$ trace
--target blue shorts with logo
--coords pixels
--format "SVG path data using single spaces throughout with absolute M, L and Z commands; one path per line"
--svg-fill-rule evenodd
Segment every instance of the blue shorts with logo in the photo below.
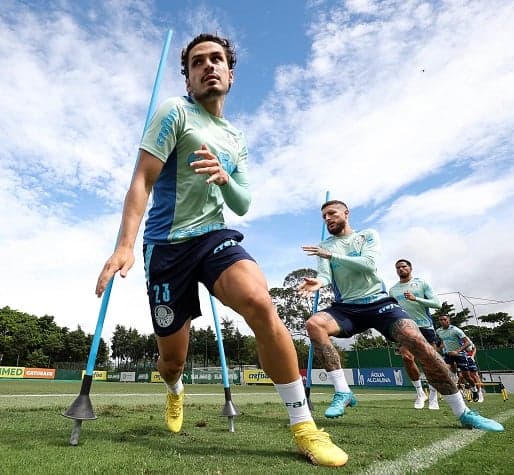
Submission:
M 455 364 L 460 371 L 477 371 L 470 368 L 467 354 L 464 352 L 459 352 L 459 355 L 451 355 L 447 353 L 444 355 L 444 359 L 447 364 L 451 365 Z M 473 367 L 473 365 L 470 366 Z M 475 367 L 476 369 L 476 364 Z
M 467 365 L 469 373 L 470 372 L 478 372 L 478 368 L 477 364 L 475 360 L 472 356 L 466 355 Z
M 400 307 L 395 299 L 390 297 L 386 297 L 375 302 L 364 304 L 349 304 L 335 302 L 329 307 L 322 311 L 330 314 L 336 321 L 340 328 L 339 338 L 348 338 L 372 328 L 378 331 L 388 339 L 392 341 L 396 341 L 391 334 L 391 327 L 397 320 L 406 319 L 412 320 L 406 312 Z
M 181 243 L 171 244 L 145 244 L 143 248 L 147 288 L 153 324 L 155 334 L 162 337 L 170 335 L 181 329 L 184 324 L 189 318 L 194 319 L 201 315 L 198 287 L 199 282 L 203 283 L 212 294 L 214 284 L 223 271 L 239 260 L 254 260 L 239 243 L 243 240 L 243 235 L 237 231 L 228 229 L 223 229 L 210 232 Z

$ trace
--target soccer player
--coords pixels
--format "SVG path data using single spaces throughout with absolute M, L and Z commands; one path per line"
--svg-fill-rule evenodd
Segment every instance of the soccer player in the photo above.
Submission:
M 98 279 L 96 294 L 102 295 L 108 282 L 117 271 L 124 278 L 134 262 L 133 248 L 150 193 L 153 192 L 153 201 L 145 224 L 143 252 L 151 314 L 159 351 L 158 369 L 167 386 L 166 424 L 171 432 L 179 432 L 182 428 L 184 389 L 181 379 L 187 354 L 191 321 L 201 315 L 198 291 L 199 281 L 225 305 L 242 315 L 255 334 L 260 361 L 264 370 L 273 381 L 289 414 L 291 428 L 298 448 L 312 463 L 327 466 L 340 466 L 346 463 L 348 455 L 331 442 L 329 435 L 316 427 L 308 407 L 292 339 L 272 304 L 264 275 L 254 260 L 241 245 L 242 234 L 226 227 L 223 215 L 224 204 L 240 216 L 249 210 L 250 198 L 247 170 L 247 147 L 243 134 L 223 117 L 224 101 L 234 81 L 235 52 L 230 40 L 209 34 L 199 34 L 183 50 L 181 56 L 182 73 L 185 77 L 187 96 L 170 98 L 162 103 L 155 114 L 142 140 L 138 162 L 125 200 L 119 237 L 114 253 L 107 261 Z
M 446 315 L 441 315 L 438 319 L 440 327 L 436 329 L 436 333 L 441 342 L 440 347 L 444 356 L 445 361 L 450 369 L 457 368 L 462 378 L 470 384 L 472 397 L 475 402 L 483 402 L 483 395 L 480 389 L 480 382 L 477 388 L 477 378 L 479 381 L 478 368 L 473 358 L 469 358 L 467 352 L 468 350 L 472 351 L 472 346 L 474 346 L 471 341 L 460 328 L 450 324 L 450 318 Z
M 468 369 L 470 376 L 473 380 L 477 388 L 476 402 L 480 403 L 484 402 L 484 392 L 477 362 L 476 361 L 476 354 L 477 350 L 476 347 L 470 338 L 468 337 L 470 344 L 466 349 L 466 356 L 468 364 Z
M 305 277 L 299 288 L 300 295 L 307 297 L 321 288 L 331 284 L 334 290 L 335 300 L 330 306 L 316 313 L 307 320 L 306 327 L 317 354 L 325 364 L 325 368 L 335 389 L 335 395 L 324 416 L 331 418 L 342 416 L 347 406 L 355 405 L 356 400 L 345 379 L 338 354 L 329 337 L 349 338 L 373 327 L 388 339 L 396 342 L 410 351 L 423 367 L 428 381 L 439 391 L 463 426 L 488 431 L 504 431 L 503 426 L 497 422 L 483 417 L 467 408 L 460 392 L 451 378 L 445 363 L 432 345 L 428 343 L 413 320 L 387 293 L 384 285 L 377 273 L 376 260 L 380 251 L 379 237 L 376 231 L 369 229 L 357 232 L 352 229 L 349 219 L 350 212 L 344 201 L 332 200 L 322 204 L 321 210 L 323 219 L 331 236 L 318 245 L 301 246 L 308 255 L 318 256 L 318 274 L 316 278 Z
M 389 293 L 416 323 L 426 340 L 436 349 L 436 336 L 429 308 L 441 309 L 441 304 L 431 287 L 426 281 L 412 275 L 412 263 L 406 259 L 399 259 L 395 264 L 396 271 L 400 280 L 390 288 Z M 420 378 L 420 371 L 411 352 L 401 345 L 399 349 L 406 370 L 416 390 L 416 399 L 413 406 L 417 409 L 423 409 L 425 402 L 427 398 L 423 390 Z M 439 409 L 437 392 L 433 386 L 429 385 L 429 409 L 435 410 Z

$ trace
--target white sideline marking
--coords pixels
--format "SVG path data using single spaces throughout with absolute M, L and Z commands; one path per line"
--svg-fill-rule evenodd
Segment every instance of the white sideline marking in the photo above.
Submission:
M 422 470 L 428 469 L 440 459 L 456 452 L 460 450 L 486 434 L 486 431 L 463 429 L 448 437 L 440 441 L 435 442 L 429 446 L 421 449 L 416 448 L 405 454 L 401 457 L 393 461 L 380 462 L 365 470 L 361 471 L 358 475 L 403 475 L 407 473 L 417 473 Z M 500 415 L 494 419 L 502 423 L 514 416 L 514 410 L 510 410 L 500 414 Z

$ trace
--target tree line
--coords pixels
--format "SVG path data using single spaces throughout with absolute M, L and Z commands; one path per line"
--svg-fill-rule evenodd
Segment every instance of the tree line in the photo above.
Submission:
M 85 367 L 93 335 L 85 334 L 79 324 L 74 331 L 56 324 L 53 316 L 46 315 L 39 317 L 5 307 L 0 309 L 0 366 L 52 367 Z M 300 367 L 307 368 L 309 343 L 305 328 L 305 321 L 313 312 L 315 303 L 319 310 L 329 305 L 333 296 L 329 288 L 322 288 L 317 302 L 300 296 L 296 289 L 305 276 L 316 276 L 316 270 L 307 268 L 295 270 L 286 276 L 281 287 L 271 288 L 270 295 L 279 315 L 292 335 Z M 137 329 L 116 325 L 109 347 L 101 338 L 96 363 L 96 369 L 155 369 L 158 356 L 157 342 L 154 334 L 146 335 L 139 333 Z M 442 308 L 433 313 L 434 325 L 438 326 L 438 315 L 449 315 L 453 324 L 463 329 L 479 349 L 485 348 L 514 346 L 514 322 L 509 314 L 501 312 L 478 316 L 479 326 L 469 322 L 474 316 L 468 308 L 456 313 L 454 306 L 443 301 Z M 220 324 L 226 362 L 231 367 L 250 365 L 259 366 L 255 337 L 251 335 L 243 335 L 229 318 L 222 318 Z M 191 328 L 186 368 L 214 366 L 221 366 L 215 332 L 210 326 L 205 329 Z M 381 336 L 376 336 L 370 330 L 356 337 L 350 348 L 355 351 L 373 348 L 386 348 L 392 345 Z M 313 367 L 321 367 L 319 361 L 314 357 Z M 345 359 L 344 351 L 340 350 L 343 364 Z

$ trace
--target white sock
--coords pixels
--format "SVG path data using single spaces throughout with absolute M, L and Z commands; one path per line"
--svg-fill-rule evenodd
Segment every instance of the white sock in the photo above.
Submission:
M 327 372 L 328 377 L 330 381 L 333 385 L 336 392 L 343 392 L 347 393 L 352 391 L 351 390 L 346 380 L 343 369 L 339 369 Z
M 184 388 L 182 383 L 181 376 L 180 378 L 176 383 L 172 385 L 165 383 L 169 392 L 173 394 L 179 394 L 183 391 L 183 387 Z
M 430 392 L 429 393 L 429 397 L 430 401 L 437 401 L 438 397 L 438 392 L 433 386 L 429 384 L 429 388 Z
M 299 379 L 290 383 L 282 384 L 275 384 L 276 389 L 283 401 L 289 414 L 290 422 L 290 426 L 302 422 L 313 421 L 311 413 L 309 409 L 303 384 L 301 377 Z
M 417 396 L 421 396 L 421 397 L 425 395 L 423 389 L 422 385 L 421 380 L 415 380 L 417 381 L 412 381 L 412 383 L 416 390 Z
M 457 393 L 449 395 L 443 395 L 443 397 L 450 407 L 455 416 L 460 417 L 464 413 L 467 408 L 461 393 L 458 391 Z

